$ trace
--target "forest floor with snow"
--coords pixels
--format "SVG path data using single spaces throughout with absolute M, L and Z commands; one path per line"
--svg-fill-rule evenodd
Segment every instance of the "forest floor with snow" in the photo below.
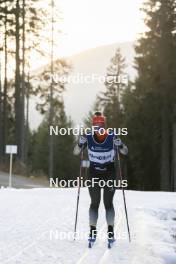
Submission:
M 93 263 L 144 264 L 176 264 L 176 193 L 126 191 L 126 196 L 132 240 L 131 244 L 128 241 L 122 195 L 120 190 L 117 191 L 114 198 L 114 204 L 116 212 L 116 241 L 112 249 L 107 249 L 105 213 L 102 202 L 99 210 L 98 231 L 99 235 L 93 249 L 87 249 L 88 219 L 88 211 L 90 200 L 87 189 L 81 189 L 78 222 L 77 239 L 73 242 L 73 234 L 77 189 L 51 189 L 47 188 L 39 189 L 16 189 L 0 188 L 0 263 L 19 264 L 78 264 Z

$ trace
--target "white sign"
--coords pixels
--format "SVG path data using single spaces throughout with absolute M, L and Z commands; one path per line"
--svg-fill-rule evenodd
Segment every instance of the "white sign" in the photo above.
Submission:
M 17 154 L 17 145 L 6 145 L 6 154 Z
M 10 160 L 9 175 L 9 186 L 11 189 L 12 185 L 12 173 L 13 159 L 13 154 L 17 154 L 17 145 L 6 145 L 6 154 L 10 154 Z
M 83 160 L 82 163 L 82 167 L 87 168 L 89 168 L 90 164 L 90 161 L 88 160 Z

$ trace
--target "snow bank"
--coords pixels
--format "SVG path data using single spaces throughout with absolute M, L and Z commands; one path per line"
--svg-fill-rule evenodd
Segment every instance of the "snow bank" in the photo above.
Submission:
M 126 195 L 132 239 L 132 241 L 129 245 L 126 229 L 126 225 L 121 191 L 117 191 L 114 199 L 114 203 L 116 211 L 116 236 L 117 240 L 114 246 L 111 250 L 107 250 L 106 239 L 106 229 L 105 216 L 103 204 L 100 205 L 98 226 L 99 236 L 93 249 L 87 249 L 88 215 L 88 210 L 90 199 L 86 189 L 81 189 L 78 225 L 78 234 L 86 234 L 75 241 L 71 240 L 73 234 L 77 189 L 32 189 L 28 190 L 20 189 L 0 189 L 0 263 L 19 264 L 51 264 L 98 263 L 139 264 L 176 264 L 176 209 L 174 209 L 176 204 L 176 193 L 152 192 L 141 192 L 127 191 Z

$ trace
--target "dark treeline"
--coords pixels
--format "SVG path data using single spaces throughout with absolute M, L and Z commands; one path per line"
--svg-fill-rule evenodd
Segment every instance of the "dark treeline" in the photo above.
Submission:
M 136 79 L 134 91 L 127 91 L 124 97 L 125 113 L 125 121 L 127 126 L 129 126 L 129 138 L 131 150 L 135 152 L 131 160 L 131 167 L 134 172 L 130 182 L 137 182 L 141 189 L 158 189 L 166 191 L 171 191 L 176 190 L 176 153 L 175 149 L 176 139 L 175 122 L 176 90 L 176 11 L 176 3 L 174 0 L 164 1 L 150 1 L 146 2 L 143 9 L 146 14 L 146 18 L 145 22 L 149 30 L 141 37 L 136 46 L 136 68 L 138 72 L 138 78 Z M 131 113 L 130 104 L 133 108 Z M 128 114 L 132 115 L 130 120 Z
M 1 109 L 0 113 L 1 117 L 1 129 L 0 133 L 1 137 L 1 160 L 5 158 L 5 145 L 13 140 L 18 146 L 18 159 L 23 162 L 25 162 L 26 155 L 25 142 L 25 134 L 28 120 L 25 117 L 25 104 L 26 100 L 29 96 L 29 85 L 27 77 L 27 72 L 29 52 L 33 49 L 37 50 L 38 46 L 37 38 L 39 38 L 39 32 L 45 25 L 42 19 L 42 16 L 46 15 L 46 10 L 39 10 L 36 5 L 37 0 L 31 0 L 27 1 L 23 0 L 18 0 L 14 1 L 10 0 L 0 0 L 0 28 L 2 43 L 1 42 L 3 57 L 1 57 L 4 64 L 1 68 L 1 80 L 3 79 L 1 86 Z M 12 123 L 13 121 L 13 125 L 9 125 Z
M 136 44 L 135 48 L 136 52 L 135 65 L 138 75 L 134 83 L 130 83 L 124 88 L 122 84 L 118 84 L 112 80 L 110 84 L 105 82 L 106 92 L 100 95 L 96 100 L 95 108 L 100 108 L 107 117 L 107 125 L 111 127 L 128 127 L 128 136 L 123 138 L 129 148 L 129 156 L 126 162 L 127 166 L 127 176 L 129 184 L 129 188 L 133 189 L 148 190 L 176 191 L 176 11 L 176 2 L 171 0 L 158 1 L 150 0 L 145 2 L 143 9 L 146 15 L 145 22 L 147 29 L 146 33 L 142 35 Z M 124 60 L 119 49 L 115 55 L 112 59 L 111 63 L 107 70 L 107 77 L 121 74 L 125 74 L 125 65 Z
M 128 136 L 121 138 L 129 146 L 129 156 L 123 160 L 124 173 L 128 180 L 130 189 L 176 191 L 176 54 L 176 5 L 175 0 L 147 0 L 143 6 L 147 31 L 141 35 L 135 45 L 135 66 L 137 73 L 136 81 L 125 83 L 118 83 L 119 77 L 127 74 L 125 59 L 122 55 L 120 49 L 116 51 L 107 69 L 107 80 L 105 84 L 106 90 L 97 97 L 94 108 L 90 113 L 85 123 L 90 125 L 90 119 L 94 110 L 101 110 L 107 118 L 107 127 L 128 127 Z M 1 64 L 0 101 L 0 152 L 1 166 L 5 165 L 5 144 L 17 144 L 19 149 L 18 156 L 16 162 L 20 168 L 25 168 L 25 172 L 49 175 L 49 158 L 50 154 L 49 141 L 49 123 L 61 127 L 69 127 L 73 125 L 71 120 L 66 115 L 64 108 L 63 93 L 66 86 L 62 83 L 50 83 L 49 75 L 52 71 L 60 75 L 69 74 L 70 67 L 65 60 L 55 60 L 53 68 L 49 64 L 39 72 L 31 75 L 30 64 L 30 56 L 34 50 L 49 60 L 52 43 L 47 34 L 42 34 L 43 30 L 51 24 L 51 7 L 48 2 L 48 8 L 41 8 L 38 0 L 29 0 L 4 1 L 0 0 L 0 33 L 3 40 L 1 47 L 2 60 Z M 71 154 L 75 140 L 74 136 L 53 136 L 53 167 L 52 171 L 53 177 L 66 178 L 75 178 L 78 173 L 79 160 Z M 43 116 L 43 120 L 36 131 L 31 131 L 28 123 L 29 99 L 33 94 L 39 98 L 37 108 Z M 44 40 L 48 45 L 46 49 L 40 49 Z M 54 21 L 58 21 L 57 15 L 54 14 Z M 13 65 L 10 73 L 9 65 Z M 53 113 L 51 119 L 51 104 Z M 38 78 L 39 82 L 32 80 Z
M 69 72 L 71 67 L 63 60 L 56 60 L 53 64 L 54 56 L 55 40 L 57 40 L 59 35 L 59 30 L 54 26 L 60 19 L 59 12 L 53 2 L 49 1 L 45 1 L 45 6 L 41 0 L 0 0 L 0 25 L 1 45 L 0 92 L 0 159 L 1 169 L 8 169 L 8 158 L 4 151 L 7 144 L 16 144 L 18 147 L 18 153 L 15 159 L 15 172 L 30 175 L 31 173 L 48 175 L 49 168 L 53 165 L 52 176 L 63 178 L 76 177 L 76 173 L 74 174 L 73 166 L 77 169 L 77 161 L 72 156 L 72 150 L 75 139 L 72 137 L 55 137 L 53 144 L 53 164 L 49 163 L 50 147 L 49 126 L 51 123 L 63 127 L 71 126 L 72 122 L 65 114 L 64 105 L 62 95 L 65 88 L 64 83 L 53 83 L 51 74 L 57 73 L 58 77 Z M 29 126 L 30 98 L 36 96 L 38 97 L 37 109 L 43 116 L 43 121 L 36 131 L 31 131 Z M 46 62 L 52 59 L 51 63 L 36 72 L 32 69 L 34 61 L 33 56 L 37 62 L 41 58 L 45 58 Z M 52 104 L 52 117 L 49 113 Z M 54 35 L 52 40 L 51 33 Z M 52 97 L 51 94 L 51 86 L 52 88 Z

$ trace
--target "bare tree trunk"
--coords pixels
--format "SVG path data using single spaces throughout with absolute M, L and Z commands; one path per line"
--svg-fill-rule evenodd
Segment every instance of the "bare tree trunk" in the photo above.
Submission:
M 25 133 L 25 143 L 26 141 L 25 146 L 25 162 L 27 169 L 27 175 L 29 175 L 28 160 L 28 149 L 29 133 L 29 97 L 30 81 L 30 73 L 28 72 L 27 80 L 26 91 L 26 118 Z
M 19 19 L 20 11 L 19 0 L 16 0 L 16 11 L 15 15 L 16 21 L 16 33 L 15 37 L 16 41 L 16 61 L 15 80 L 15 133 L 16 143 L 18 147 L 18 157 L 20 160 L 21 156 L 21 89 L 20 84 L 21 80 L 20 75 L 20 26 Z
M 3 140 L 2 136 L 3 132 L 2 127 L 2 123 L 3 119 L 2 118 L 3 114 L 2 116 L 3 112 L 2 114 L 2 90 L 1 75 L 1 52 L 2 50 L 0 46 L 0 164 L 2 163 L 3 149 Z
M 54 71 L 53 66 L 53 56 L 54 38 L 54 0 L 51 0 L 52 18 L 51 25 L 52 23 L 52 27 L 51 34 L 52 32 L 51 43 L 51 74 L 52 78 L 50 88 L 50 104 L 49 121 L 49 126 L 53 124 L 53 117 L 54 113 L 53 104 L 53 75 Z M 54 147 L 53 140 L 53 136 L 49 136 L 49 178 L 52 178 L 53 176 L 53 157 Z
M 22 15 L 23 23 L 22 32 L 23 30 L 22 37 L 22 84 L 22 88 L 21 93 L 22 91 L 21 98 L 21 159 L 24 163 L 25 161 L 25 126 L 25 110 L 24 112 L 25 106 L 24 108 L 25 102 L 25 0 L 23 0 L 23 4 Z
M 4 27 L 5 25 L 4 40 L 4 81 L 3 98 L 3 133 L 2 137 L 3 145 L 3 157 L 5 157 L 5 147 L 6 143 L 7 127 L 7 95 L 7 12 L 5 15 L 5 22 Z

